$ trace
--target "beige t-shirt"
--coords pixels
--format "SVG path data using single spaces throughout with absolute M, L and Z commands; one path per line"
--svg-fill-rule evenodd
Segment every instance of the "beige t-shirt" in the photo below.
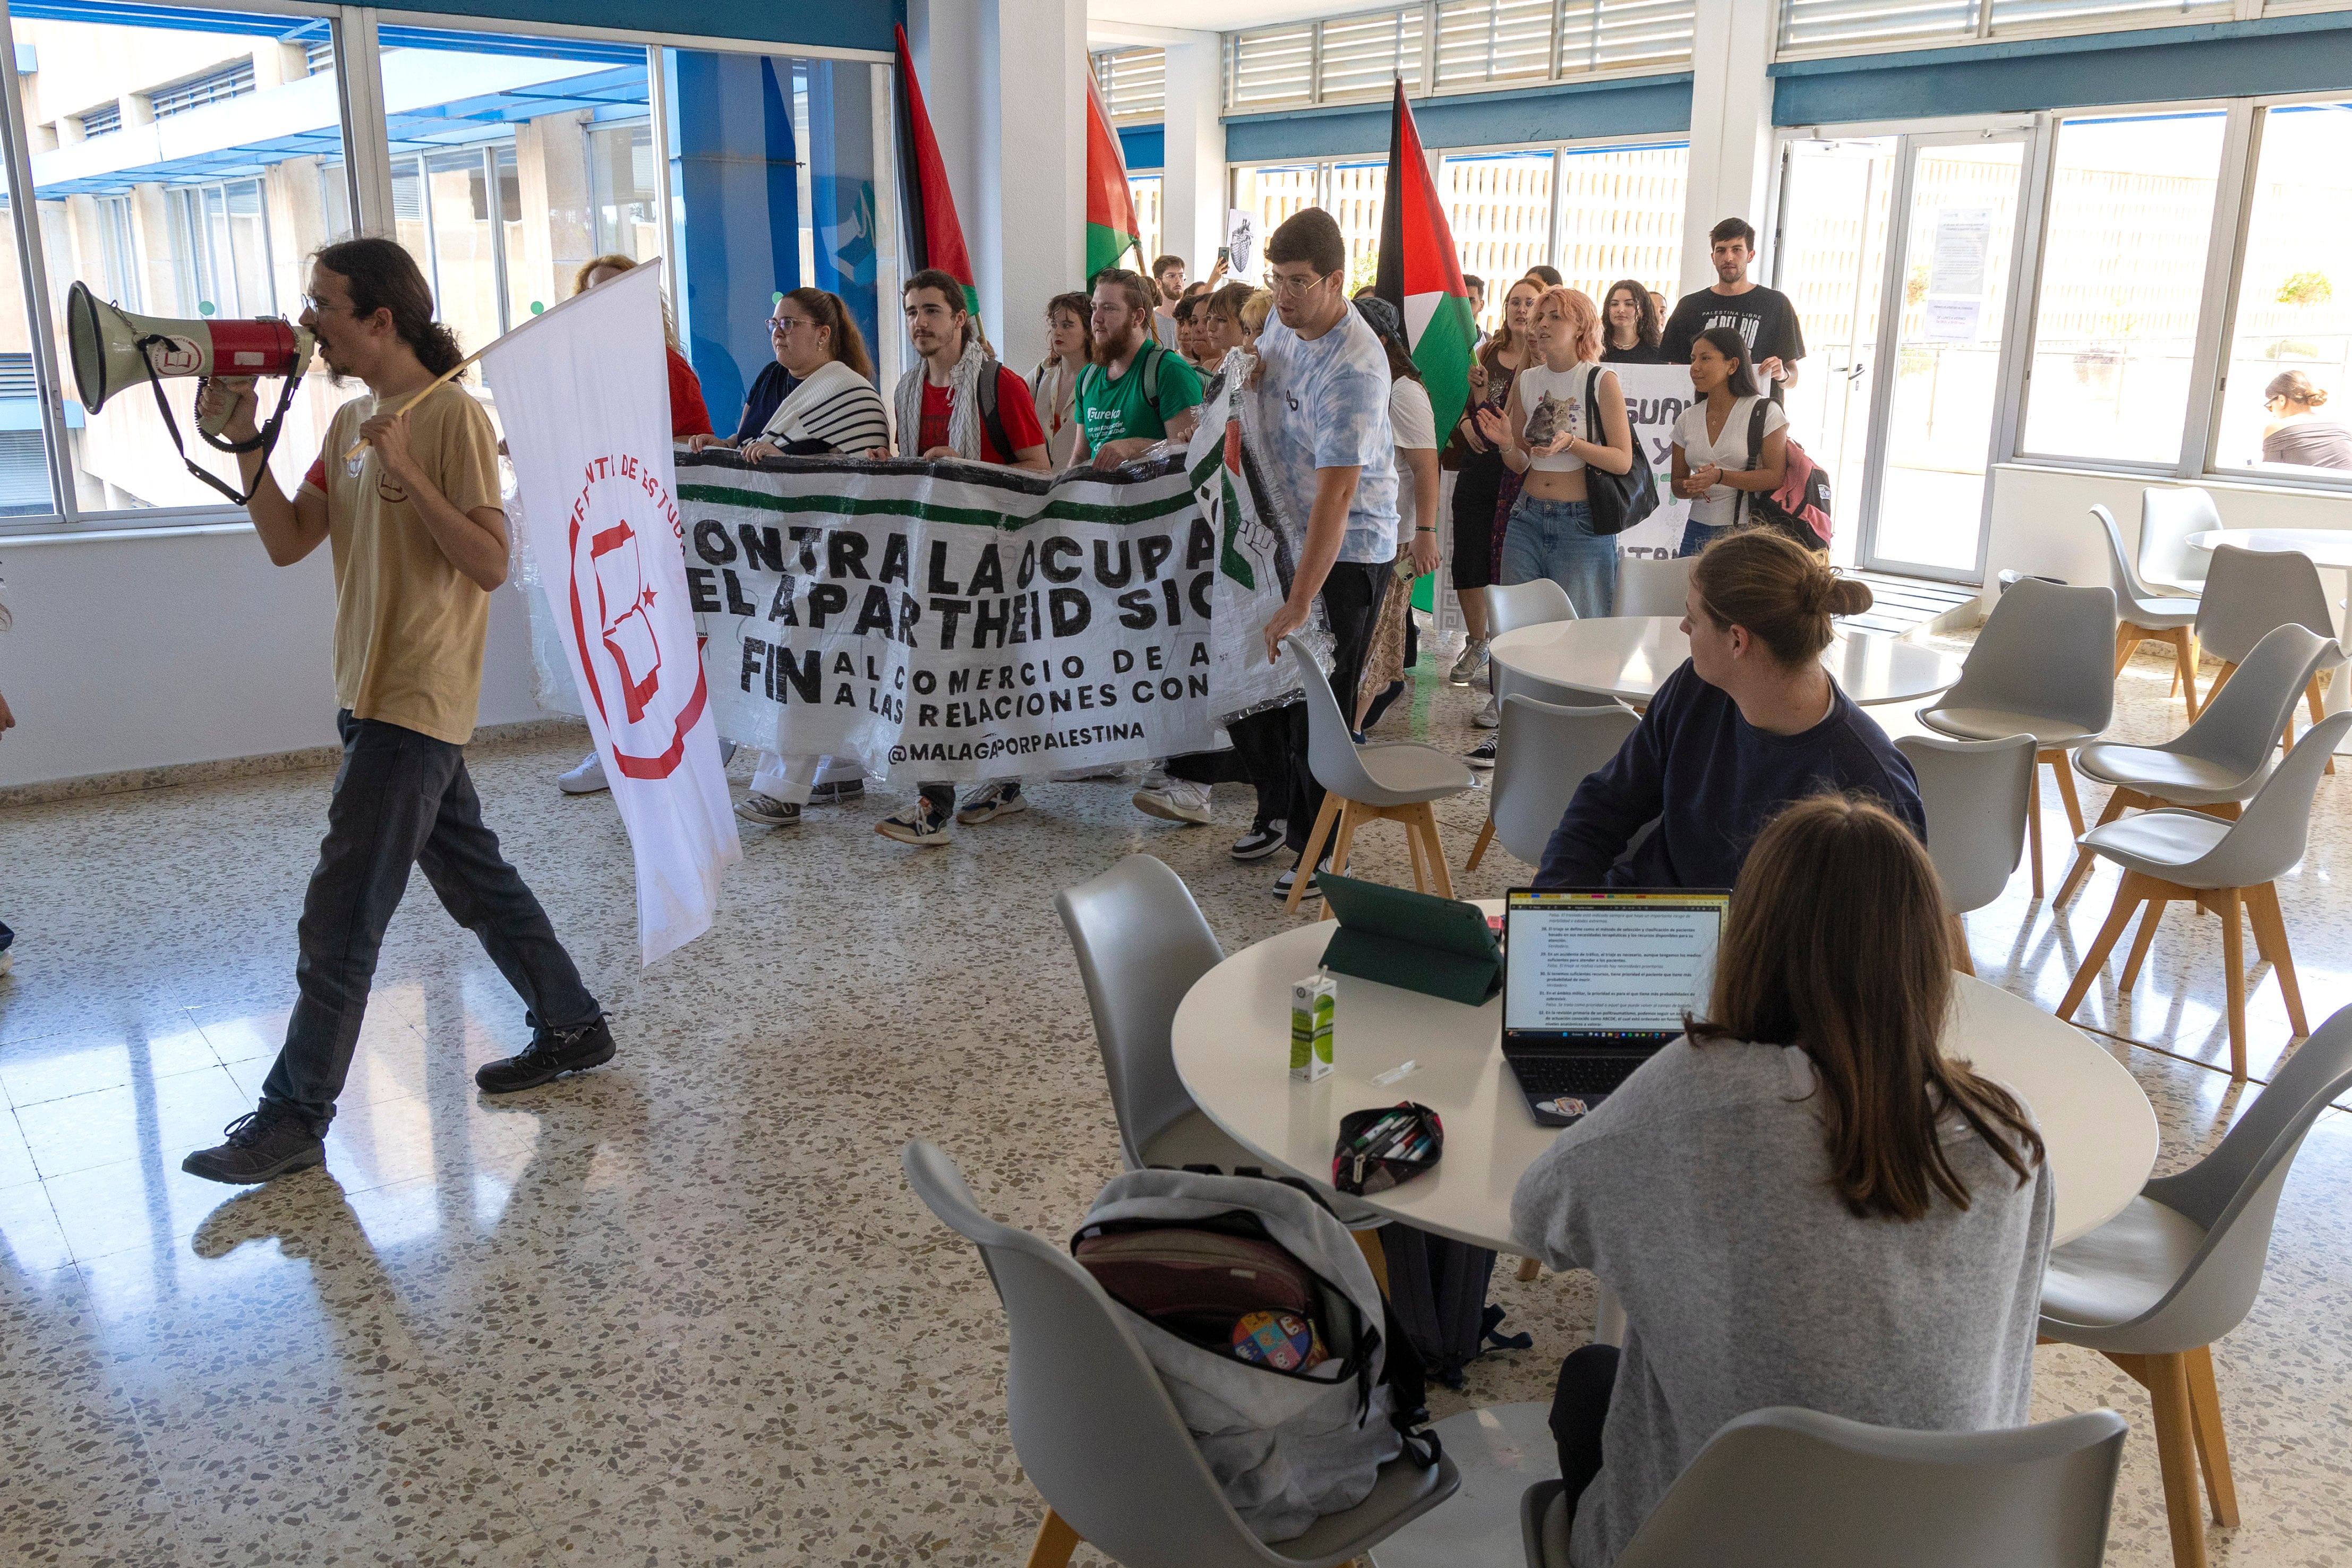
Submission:
M 489 595 L 447 559 L 404 489 L 386 474 L 373 445 L 349 464 L 342 458 L 380 402 L 364 396 L 343 405 L 332 417 L 320 456 L 304 481 L 326 496 L 337 601 L 334 661 L 338 705 L 359 717 L 397 725 L 455 745 L 467 744 L 477 721 Z M 409 412 L 410 445 L 415 459 L 450 504 L 462 512 L 501 506 L 495 433 L 486 411 L 457 384 L 445 382 Z

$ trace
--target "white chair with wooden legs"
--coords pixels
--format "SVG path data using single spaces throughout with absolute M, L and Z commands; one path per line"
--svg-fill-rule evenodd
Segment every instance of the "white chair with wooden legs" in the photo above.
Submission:
M 2196 689 L 2199 653 L 2193 630 L 2199 611 L 2198 599 L 2159 596 L 2141 582 L 2126 557 L 2118 527 L 2112 514 L 2101 504 L 2089 508 L 2102 527 L 2108 551 L 2110 585 L 2116 597 L 2118 620 L 2116 642 L 2116 674 L 2118 677 L 2141 643 L 2153 641 L 2171 645 L 2176 660 L 2175 690 L 2184 692 L 2189 719 L 2195 720 L 2200 707 Z
M 1499 839 L 1506 851 L 1528 864 L 1538 864 L 1552 831 L 1557 828 L 1570 799 L 1587 775 L 1609 761 L 1640 724 L 1639 716 L 1622 705 L 1567 707 L 1514 695 L 1502 699 L 1497 762 L 1490 788 L 1490 813 L 1465 863 L 1465 871 L 1475 871 L 1489 845 Z
M 2224 544 L 2212 550 L 2212 563 L 2196 623 L 2196 636 L 2203 651 L 2221 661 L 2222 666 L 2206 700 L 2212 701 L 2263 637 L 2281 624 L 2299 624 L 2322 638 L 2334 638 L 2335 627 L 2325 590 L 2311 559 L 2296 552 L 2256 551 Z M 2313 723 L 2324 716 L 2321 675 L 2343 664 L 2340 651 L 2333 662 L 2324 662 L 2304 689 Z M 2294 743 L 2291 710 L 2283 734 L 2285 745 Z M 2331 758 L 2326 770 L 2334 773 Z
M 2084 847 L 2118 864 L 2125 872 L 2114 905 L 2057 1009 L 2058 1018 L 2071 1019 L 2138 906 L 2148 905 L 2119 982 L 2118 997 L 2129 995 L 2167 903 L 2182 901 L 2221 916 L 2232 1081 L 2247 1078 L 2243 922 L 2252 920 L 2260 957 L 2273 965 L 2294 1037 L 2309 1033 L 2274 883 L 2301 860 L 2306 846 L 2313 800 L 2324 759 L 2352 726 L 2352 712 L 2322 720 L 2270 775 L 2234 821 L 2193 810 L 2161 809 L 2107 823 L 2083 835 Z
M 1662 559 L 1627 555 L 1618 562 L 1618 583 L 1612 614 L 1616 617 L 1682 616 L 1685 612 L 1688 591 L 1696 557 Z
M 2352 1089 L 2352 1009 L 2336 1013 L 2283 1065 L 2212 1152 L 2187 1171 L 2150 1181 L 2122 1214 L 2088 1235 L 2053 1249 L 2045 1277 L 2040 1327 L 2042 1339 L 2100 1352 L 2149 1390 L 2175 1568 L 2202 1568 L 2207 1560 L 2198 1471 L 2216 1522 L 2232 1527 L 2241 1521 L 2210 1347 L 2242 1323 L 2260 1291 L 2280 1193 L 2304 1136 L 2322 1111 Z
M 2221 530 L 2224 526 L 2210 493 L 2200 486 L 2143 487 L 2140 514 L 2141 528 L 2137 566 L 2138 577 L 2161 593 L 2198 594 L 2208 578 L 2209 559 L 2204 551 L 2188 542 L 2194 533 Z
M 1965 741 L 1926 736 L 1905 736 L 1895 744 L 1912 765 L 1925 810 L 1927 848 L 1937 869 L 1949 923 L 1954 967 L 1974 976 L 1962 915 L 1993 902 L 2002 893 L 2022 853 L 2036 766 L 2034 737 L 2021 734 L 1994 740 Z
M 2065 758 L 2072 747 L 2095 738 L 2111 722 L 2115 683 L 2111 663 L 2116 628 L 2116 595 L 2105 587 L 2065 587 L 2030 578 L 2018 580 L 2000 598 L 1964 662 L 1961 678 L 1937 704 L 1916 716 L 1929 727 L 1955 738 L 1991 740 L 2022 733 L 2035 737 L 2037 764 L 2052 765 L 2073 830 L 2078 836 L 2086 827 Z M 2035 898 L 2044 892 L 2038 765 L 2026 823 Z
M 1331 872 L 1345 875 L 1356 830 L 1371 821 L 1393 821 L 1405 828 L 1416 889 L 1451 899 L 1454 890 L 1431 803 L 1474 789 L 1476 777 L 1459 758 L 1433 747 L 1411 742 L 1358 745 L 1352 738 L 1326 677 L 1304 645 L 1293 637 L 1285 641 L 1301 677 L 1309 719 L 1308 761 L 1312 773 L 1326 793 L 1285 907 L 1295 913 L 1307 889 L 1307 872 L 1318 868 L 1328 842 Z
M 1259 1541 L 1234 1511 L 1117 1304 L 1062 1246 L 984 1215 L 951 1159 L 932 1145 L 912 1140 L 901 1154 L 909 1187 L 943 1224 L 974 1243 L 1003 1304 L 1010 1344 L 1005 1395 L 1010 1438 L 1026 1476 L 1049 1506 L 1026 1561 L 1027 1568 L 1065 1568 L 1081 1540 L 1125 1568 L 1340 1568 L 1455 1494 L 1460 1470 L 1449 1457 L 1425 1470 L 1408 1454 L 1381 1466 L 1369 1496 L 1350 1509 L 1321 1517 L 1302 1535 L 1271 1545 Z
M 2099 741 L 2077 749 L 2074 765 L 2086 779 L 2113 787 L 2098 825 L 2103 827 L 2130 810 L 2168 805 L 2197 809 L 2231 820 L 2267 779 L 2277 759 L 2276 747 L 2315 671 L 2341 658 L 2336 643 L 2296 623 L 2273 628 L 2247 655 L 2233 679 L 2210 694 L 2198 718 L 2180 736 L 2157 747 Z M 2081 851 L 2053 901 L 2063 906 L 2079 891 L 2094 865 L 2090 852 Z

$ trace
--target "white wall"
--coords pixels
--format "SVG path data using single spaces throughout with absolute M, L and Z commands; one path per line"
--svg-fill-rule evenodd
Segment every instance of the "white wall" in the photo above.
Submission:
M 2100 503 L 2111 510 L 2135 561 L 2138 547 L 2140 495 L 2144 487 L 2179 487 L 2176 481 L 2153 481 L 2137 476 L 2011 464 L 1994 466 L 1983 609 L 1989 611 L 2001 570 L 2053 575 L 2076 584 L 2105 585 L 2109 580 L 2105 549 L 2088 507 Z M 2352 528 L 2352 506 L 2341 497 L 2296 490 L 2208 482 L 2202 486 L 2212 497 L 2225 528 Z
M 247 524 L 221 526 L 40 541 L 0 539 L 0 576 L 15 625 L 0 636 L 0 685 L 18 724 L 0 739 L 0 787 L 335 745 L 331 643 L 334 606 L 329 552 L 323 548 L 290 570 L 272 567 Z M 527 622 L 517 585 L 511 581 L 494 595 L 479 720 L 484 726 L 546 716 L 532 701 Z
M 1766 209 L 1775 144 L 1771 120 L 1772 83 L 1768 71 L 1776 8 L 1771 0 L 1697 0 L 1693 60 L 1693 98 L 1678 293 L 1714 285 L 1708 230 L 1724 217 L 1743 216 L 1759 230 L 1759 247 L 1769 246 L 1770 227 Z M 1769 257 L 1750 271 L 1759 281 L 1770 276 Z

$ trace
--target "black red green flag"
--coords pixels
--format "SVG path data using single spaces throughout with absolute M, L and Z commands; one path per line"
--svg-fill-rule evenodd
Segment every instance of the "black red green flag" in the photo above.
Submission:
M 1400 310 L 1414 364 L 1421 370 L 1440 433 L 1451 431 L 1462 414 L 1468 394 L 1467 378 L 1476 330 L 1454 241 L 1400 80 L 1395 87 L 1391 148 L 1375 292 Z
M 974 274 L 961 227 L 952 195 L 913 65 L 904 27 L 895 27 L 896 46 L 903 88 L 898 99 L 898 158 L 908 252 L 913 269 L 936 268 L 946 271 L 961 284 L 968 310 L 977 316 L 978 301 Z

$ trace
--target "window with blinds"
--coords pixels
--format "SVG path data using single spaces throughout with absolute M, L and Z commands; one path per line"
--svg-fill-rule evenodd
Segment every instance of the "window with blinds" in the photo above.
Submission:
M 1389 97 L 1398 78 L 1403 78 L 1409 92 L 1420 92 L 1426 14 L 1422 6 L 1396 12 L 1336 19 L 1321 23 L 1318 64 L 1318 102 L 1330 102 Z
M 1695 26 L 1695 0 L 1441 0 L 1436 8 L 1436 90 L 1464 91 L 1606 71 L 1679 68 L 1690 60 Z
M 1106 109 L 1115 123 L 1159 121 L 1165 117 L 1165 51 L 1150 47 L 1095 53 L 1092 59 L 1097 84 Z
M 1780 0 L 1778 56 L 1784 58 L 1860 53 L 1909 47 L 1957 44 L 1984 38 L 2105 31 L 2122 28 L 2231 19 L 2238 13 L 2234 0 Z M 2299 0 L 2267 0 L 2265 15 L 2297 8 Z M 2344 0 L 2321 0 L 2329 9 L 2340 6 Z
M 153 114 L 159 120 L 230 99 L 253 93 L 256 89 L 256 76 L 252 59 L 248 57 L 227 67 L 153 92 L 151 98 Z
M 122 123 L 119 102 L 102 106 L 85 111 L 78 117 L 86 139 L 120 131 Z
M 1299 25 L 1228 35 L 1227 63 L 1227 107 L 1237 113 L 1312 106 L 1315 99 L 1315 53 L 1317 24 Z

